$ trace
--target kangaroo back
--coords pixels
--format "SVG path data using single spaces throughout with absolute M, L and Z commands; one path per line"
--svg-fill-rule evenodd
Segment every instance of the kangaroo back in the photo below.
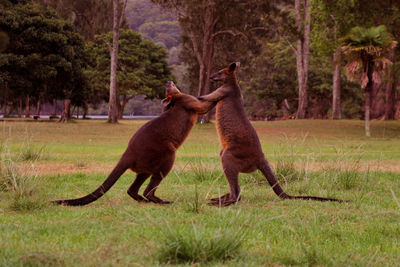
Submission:
M 286 193 L 282 188 L 279 183 L 270 166 L 268 162 L 265 158 L 260 165 L 259 169 L 263 174 L 272 188 L 276 195 L 283 199 L 301 199 L 306 200 L 323 201 L 344 202 L 348 202 L 350 201 L 346 201 L 332 198 L 328 198 L 312 196 L 293 196 Z
M 83 197 L 75 199 L 59 200 L 52 201 L 52 203 L 54 203 L 62 205 L 73 206 L 83 206 L 95 201 L 105 194 L 115 183 L 120 177 L 127 169 L 126 164 L 125 164 L 121 161 L 120 161 L 110 174 L 106 180 L 93 192 Z

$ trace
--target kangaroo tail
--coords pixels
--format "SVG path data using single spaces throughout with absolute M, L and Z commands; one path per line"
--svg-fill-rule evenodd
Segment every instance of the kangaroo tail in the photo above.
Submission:
M 74 206 L 83 206 L 95 201 L 105 194 L 115 183 L 120 177 L 127 169 L 126 164 L 125 164 L 121 161 L 120 161 L 110 174 L 106 180 L 97 189 L 91 193 L 83 197 L 75 199 L 59 200 L 55 200 L 51 202 L 54 203 L 61 205 Z
M 323 201 L 344 202 L 350 202 L 348 201 L 331 198 L 328 198 L 312 196 L 294 196 L 290 195 L 285 192 L 284 191 L 280 185 L 269 164 L 267 160 L 266 159 L 260 164 L 259 169 L 263 174 L 266 178 L 273 190 L 280 198 L 285 199 L 302 199 L 306 200 Z

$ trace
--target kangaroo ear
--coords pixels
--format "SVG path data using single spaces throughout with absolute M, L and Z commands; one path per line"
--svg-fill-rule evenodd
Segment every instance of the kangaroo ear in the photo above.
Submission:
M 163 108 L 164 106 L 164 111 L 169 109 L 172 105 L 172 96 L 168 95 L 167 96 L 167 97 L 162 100 Z
M 236 68 L 240 66 L 240 62 L 233 62 L 235 63 L 231 63 L 229 67 L 229 71 L 232 72 L 236 70 Z

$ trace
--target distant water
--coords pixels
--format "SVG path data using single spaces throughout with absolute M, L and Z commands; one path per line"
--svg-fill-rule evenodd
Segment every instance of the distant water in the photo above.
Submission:
M 148 120 L 153 119 L 159 116 L 160 115 L 125 115 L 124 114 L 123 119 L 143 120 Z M 106 115 L 86 115 L 87 118 L 92 119 L 106 119 L 109 117 Z M 48 115 L 41 115 L 40 118 L 47 119 L 51 116 Z M 0 114 L 0 118 L 3 118 L 3 116 L 4 115 Z M 80 120 L 82 117 L 82 115 L 80 115 L 79 118 Z M 76 116 L 71 116 L 74 118 L 76 118 Z

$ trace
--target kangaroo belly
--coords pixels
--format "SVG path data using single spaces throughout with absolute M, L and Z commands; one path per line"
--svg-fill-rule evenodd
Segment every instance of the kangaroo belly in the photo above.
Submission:
M 241 104 L 236 101 L 230 101 L 225 99 L 220 101 L 217 105 L 216 115 L 217 123 L 217 129 L 224 149 L 225 148 L 239 146 L 244 148 L 249 147 L 255 148 L 259 146 L 259 141 L 254 129 L 248 120 Z

